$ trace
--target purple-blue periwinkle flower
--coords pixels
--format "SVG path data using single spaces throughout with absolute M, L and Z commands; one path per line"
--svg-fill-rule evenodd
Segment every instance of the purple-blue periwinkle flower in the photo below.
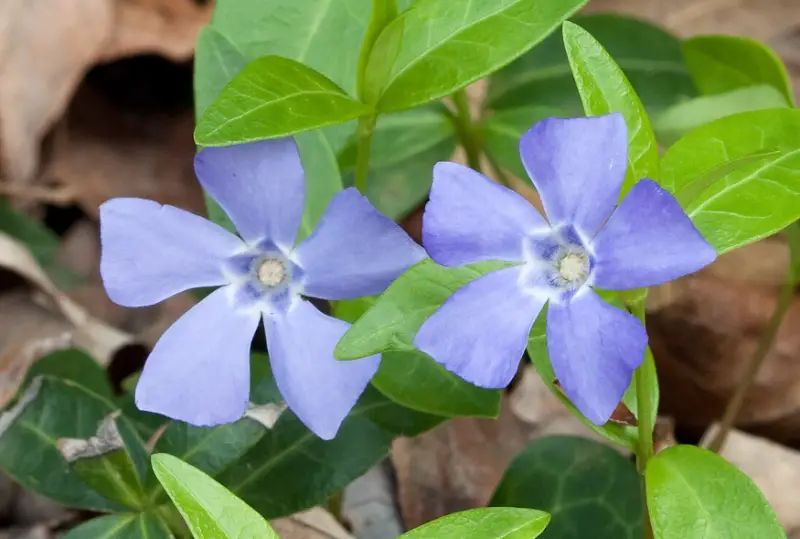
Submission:
M 114 199 L 101 206 L 101 275 L 110 298 L 120 305 L 135 307 L 151 305 L 190 288 L 221 286 L 176 321 L 161 337 L 146 362 L 134 395 L 139 408 L 198 425 L 217 425 L 240 419 L 248 407 L 250 383 L 249 361 L 251 341 L 262 317 L 265 325 L 271 365 L 278 388 L 290 409 L 320 438 L 332 438 L 379 366 L 380 355 L 347 362 L 334 360 L 333 349 L 350 324 L 323 314 L 302 296 L 336 300 L 379 294 L 404 270 L 427 256 L 395 223 L 382 215 L 355 189 L 344 189 L 333 198 L 315 231 L 295 247 L 302 217 L 305 195 L 304 173 L 295 143 L 292 138 L 201 150 L 194 162 L 199 182 L 230 216 L 242 239 L 200 216 L 148 200 L 128 198 Z
M 454 373 L 481 387 L 504 388 L 515 374 L 533 323 L 547 302 L 547 345 L 553 369 L 567 397 L 593 424 L 602 425 L 608 420 L 631 381 L 633 371 L 641 364 L 647 343 L 646 330 L 634 316 L 603 301 L 592 289 L 621 290 L 653 286 L 694 272 L 716 260 L 715 250 L 705 241 L 672 195 L 647 178 L 638 182 L 616 208 L 627 165 L 627 131 L 622 115 L 614 114 L 599 117 L 570 119 L 549 118 L 533 126 L 520 140 L 520 152 L 524 166 L 541 196 L 548 222 L 523 197 L 468 168 L 454 163 L 440 163 L 435 166 L 431 196 L 423 217 L 423 244 L 434 261 L 449 267 L 493 259 L 519 263 L 487 274 L 456 291 L 421 327 L 414 344 Z

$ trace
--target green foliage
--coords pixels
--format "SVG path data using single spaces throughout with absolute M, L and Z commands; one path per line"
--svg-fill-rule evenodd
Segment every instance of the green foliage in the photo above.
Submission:
M 674 193 L 678 193 L 698 179 L 721 170 L 721 177 L 687 203 L 685 209 L 706 239 L 721 253 L 753 242 L 777 232 L 800 218 L 800 111 L 795 109 L 773 109 L 736 114 L 720 119 L 694 130 L 669 148 L 662 158 L 662 186 Z M 730 168 L 725 165 L 741 159 L 742 166 Z
M 8 235 L 22 243 L 42 266 L 48 266 L 53 263 L 55 255 L 59 245 L 59 238 L 54 232 L 45 226 L 41 222 L 27 214 L 13 208 L 8 200 L 0 197 L 0 231 Z
M 647 501 L 655 539 L 784 539 L 786 536 L 777 521 L 774 513 L 758 488 L 745 474 L 716 454 L 697 447 L 680 445 L 666 449 L 649 461 L 646 472 Z
M 265 56 L 248 64 L 233 79 L 199 118 L 195 134 L 196 143 L 205 146 L 215 146 L 235 144 L 259 140 L 284 137 L 355 119 L 370 112 L 370 108 L 352 99 L 332 81 L 321 74 L 298 62 L 278 56 Z
M 499 506 L 529 507 L 547 511 L 552 515 L 552 521 L 541 537 L 547 539 L 639 539 L 643 537 L 641 487 L 634 465 L 613 449 L 599 442 L 577 437 L 554 436 L 539 439 L 529 444 L 511 463 L 493 496 L 490 505 Z
M 481 508 L 451 514 L 432 521 L 402 535 L 399 539 L 533 539 L 540 536 L 550 520 L 550 516 L 540 511 L 507 507 Z
M 622 197 L 639 179 L 646 178 L 658 181 L 659 177 L 658 162 L 658 149 L 647 115 L 639 98 L 620 68 L 597 40 L 579 26 L 569 22 L 564 24 L 563 33 L 565 48 L 586 115 L 594 116 L 617 112 L 622 113 L 628 128 L 628 169 L 621 193 Z
M 421 0 L 388 25 L 376 40 L 366 69 L 364 83 L 364 98 L 383 112 L 392 112 L 424 104 L 452 93 L 504 66 L 545 38 L 564 20 L 584 4 L 586 0 Z
M 166 454 L 156 454 L 151 458 L 154 472 L 185 520 L 195 537 L 203 539 L 278 539 L 278 535 L 260 515 L 203 472 L 173 456 Z
M 174 536 L 165 523 L 158 517 L 149 513 L 119 513 L 95 518 L 73 529 L 65 535 L 62 539 L 174 539 Z
M 794 105 L 794 95 L 786 68 L 776 53 L 764 44 L 746 37 L 718 35 L 706 35 L 685 40 L 681 45 L 687 65 L 697 86 L 702 93 L 712 95 L 724 93 L 741 88 L 759 85 L 768 85 L 778 90 L 789 104 Z

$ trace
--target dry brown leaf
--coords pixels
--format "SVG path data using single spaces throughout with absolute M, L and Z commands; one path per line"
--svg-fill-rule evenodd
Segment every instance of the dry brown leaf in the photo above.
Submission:
M 352 535 L 347 532 L 330 513 L 319 507 L 315 507 L 306 511 L 287 517 L 274 520 L 269 522 L 282 539 L 355 539 Z

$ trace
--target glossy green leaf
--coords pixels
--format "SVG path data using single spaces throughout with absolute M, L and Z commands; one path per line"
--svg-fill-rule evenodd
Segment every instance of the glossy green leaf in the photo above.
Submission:
M 247 60 L 238 48 L 222 34 L 210 26 L 205 26 L 199 33 L 196 44 L 194 63 L 194 79 L 195 113 L 198 119 L 208 107 L 220 94 L 225 87 L 247 64 Z
M 660 141 L 666 144 L 671 144 L 687 133 L 696 128 L 726 116 L 742 112 L 784 107 L 788 106 L 785 97 L 777 90 L 771 86 L 762 85 L 741 88 L 720 94 L 698 97 L 678 104 L 668 109 L 655 120 L 654 127 Z
M 398 8 L 395 0 L 372 0 L 372 8 L 369 22 L 359 56 L 358 62 L 357 85 L 357 93 L 359 97 L 363 98 L 364 94 L 364 76 L 372 49 L 378 37 L 384 28 L 393 20 L 397 17 L 398 12 Z
M 14 209 L 8 200 L 0 197 L 0 231 L 7 234 L 24 245 L 42 266 L 47 266 L 52 263 L 59 245 L 59 237 L 42 223 L 24 212 Z
M 173 539 L 174 535 L 160 519 L 153 515 L 146 513 L 120 513 L 92 519 L 69 531 L 62 539 Z
M 277 56 L 266 56 L 250 63 L 236 75 L 199 119 L 195 133 L 195 141 L 201 146 L 221 146 L 259 140 L 284 137 L 352 120 L 370 112 L 370 108 L 352 99 L 332 81 L 321 74 L 298 62 Z
M 638 539 L 643 538 L 642 521 L 642 500 L 640 480 L 633 463 L 608 446 L 589 439 L 564 436 L 552 436 L 538 439 L 530 443 L 511 463 L 493 496 L 490 505 L 536 508 L 550 513 L 552 518 L 550 524 L 541 537 L 547 539 Z
M 365 98 L 383 112 L 397 111 L 426 103 L 450 94 L 504 66 L 532 47 L 557 28 L 559 24 L 583 5 L 586 0 L 421 0 L 387 26 L 376 41 L 367 68 L 365 78 Z
M 506 507 L 481 508 L 450 514 L 423 525 L 402 535 L 398 539 L 532 539 L 540 536 L 550 520 L 550 516 L 546 513 L 537 510 Z
M 25 381 L 22 386 L 27 387 L 32 380 L 38 376 L 48 376 L 64 380 L 70 380 L 106 399 L 112 399 L 112 389 L 105 369 L 93 358 L 80 349 L 71 349 L 55 351 L 37 360 L 27 372 Z
M 680 445 L 664 450 L 649 461 L 646 471 L 647 502 L 655 539 L 785 539 L 785 535 L 766 499 L 749 477 L 719 456 L 709 451 L 697 447 Z
M 647 115 L 641 102 L 620 68 L 598 41 L 582 28 L 572 23 L 566 22 L 563 27 L 564 42 L 573 75 L 587 115 L 595 116 L 616 112 L 622 113 L 628 128 L 628 169 L 622 189 L 622 195 L 643 177 L 659 181 L 658 148 Z
M 182 515 L 195 537 L 207 539 L 278 539 L 278 536 L 263 517 L 203 472 L 173 456 L 166 454 L 155 454 L 152 458 L 153 469 L 159 480 Z
M 527 174 L 522 163 L 519 151 L 519 142 L 523 134 L 536 123 L 546 118 L 554 116 L 564 116 L 569 115 L 559 109 L 551 107 L 532 106 L 528 107 L 514 108 L 497 111 L 484 122 L 480 126 L 481 137 L 484 143 L 486 152 L 498 163 L 521 180 L 531 181 Z
M 98 424 L 116 408 L 109 400 L 69 380 L 61 380 L 45 376 L 34 380 L 15 406 L 0 417 L 0 468 L 24 487 L 68 506 L 94 510 L 123 510 L 122 506 L 106 499 L 89 489 L 63 458 L 57 447 L 59 438 L 79 438 L 86 439 L 94 435 Z M 127 440 L 137 438 L 132 426 L 123 416 L 120 420 L 120 428 Z
M 698 88 L 705 94 L 718 94 L 744 87 L 763 84 L 771 86 L 780 92 L 788 103 L 794 104 L 794 95 L 786 68 L 776 53 L 766 45 L 753 39 L 738 36 L 720 35 L 695 36 L 684 41 L 681 45 L 686 63 Z
M 614 442 L 635 451 L 638 441 L 638 433 L 635 427 L 618 423 L 610 422 L 602 426 L 596 426 L 586 419 L 569 400 L 566 396 L 555 384 L 556 378 L 549 356 L 546 339 L 546 328 L 547 306 L 540 313 L 532 327 L 527 348 L 528 355 L 542 380 L 553 393 L 557 397 L 588 427 L 602 436 Z M 632 385 L 622 399 L 635 415 L 635 392 Z M 657 396 L 657 387 L 655 392 Z
M 493 270 L 508 266 L 508 263 L 491 261 L 455 268 L 446 268 L 435 263 L 429 259 L 425 259 L 412 267 L 395 280 L 366 313 L 354 323 L 338 343 L 334 353 L 338 360 L 351 360 L 387 351 L 414 351 L 413 339 L 423 322 L 456 290 L 471 281 Z
M 691 132 L 669 148 L 662 158 L 662 186 L 676 194 L 696 179 L 714 171 L 730 162 L 766 153 L 766 157 L 748 162 L 724 175 L 693 200 L 686 209 L 698 229 L 720 254 L 770 235 L 800 219 L 800 109 L 773 109 L 741 113 L 715 121 Z
M 591 14 L 578 16 L 571 19 L 595 37 L 618 64 L 648 110 L 659 111 L 685 99 L 696 95 L 696 91 L 682 57 L 679 39 L 647 21 L 615 14 Z M 554 34 L 508 66 L 494 74 L 489 80 L 488 104 L 491 109 L 515 109 L 533 106 L 547 106 L 565 110 L 562 116 L 574 116 L 583 112 L 581 101 L 574 82 L 561 35 Z

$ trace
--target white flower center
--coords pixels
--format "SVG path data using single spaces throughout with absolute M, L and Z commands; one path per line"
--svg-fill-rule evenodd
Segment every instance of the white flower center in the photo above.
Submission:
M 282 283 L 286 277 L 287 272 L 284 263 L 277 259 L 265 259 L 260 265 L 257 271 L 258 280 L 264 285 L 270 287 L 274 287 Z
M 556 265 L 559 275 L 566 281 L 571 283 L 583 281 L 587 277 L 589 270 L 589 260 L 586 253 L 574 252 L 569 252 L 558 261 Z

